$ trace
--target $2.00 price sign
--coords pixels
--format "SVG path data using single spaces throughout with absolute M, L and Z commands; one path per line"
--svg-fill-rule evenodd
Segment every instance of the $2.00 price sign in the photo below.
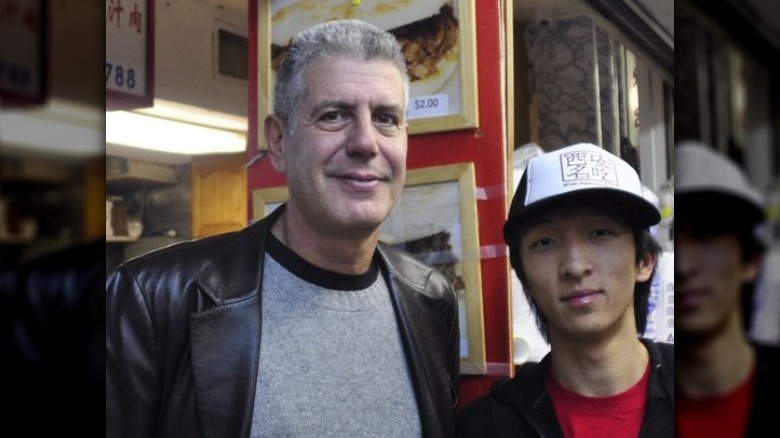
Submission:
M 442 116 L 449 114 L 448 94 L 437 94 L 437 95 L 417 96 L 410 99 L 409 106 L 407 110 L 407 117 L 409 120 L 423 118 Z

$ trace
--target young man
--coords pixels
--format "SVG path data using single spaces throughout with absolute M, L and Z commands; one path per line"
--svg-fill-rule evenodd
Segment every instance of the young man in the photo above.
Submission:
M 378 242 L 379 228 L 397 202 L 404 186 L 407 145 L 406 109 L 408 86 L 403 56 L 393 36 L 364 22 L 343 19 L 312 27 L 296 37 L 279 70 L 274 94 L 274 113 L 265 120 L 265 135 L 273 168 L 286 175 L 290 199 L 267 218 L 239 232 L 175 246 L 123 264 L 107 283 L 107 436 L 146 437 L 320 437 L 324 436 L 441 437 L 453 434 L 459 368 L 457 300 L 453 288 L 439 272 L 396 249 Z
M 765 246 L 760 235 L 761 225 L 765 223 L 765 211 L 762 197 L 749 183 L 740 169 L 731 161 L 701 143 L 687 142 L 677 146 L 675 151 L 676 181 L 675 245 L 676 249 L 675 277 L 676 374 L 676 388 L 679 396 L 675 411 L 675 435 L 679 437 L 734 437 L 765 436 L 777 430 L 774 405 L 775 392 L 780 386 L 778 350 L 753 344 L 748 338 L 747 333 L 753 309 L 753 287 L 761 269 Z
M 458 437 L 665 437 L 673 435 L 673 346 L 640 339 L 639 334 L 645 325 L 648 295 L 659 247 L 649 232 L 649 227 L 661 221 L 658 209 L 643 197 L 639 177 L 629 164 L 599 147 L 591 144 L 577 144 L 533 158 L 524 173 L 514 197 L 504 229 L 505 240 L 509 247 L 511 263 L 535 312 L 540 331 L 550 343 L 551 351 L 538 363 L 525 363 L 514 378 L 497 382 L 489 393 L 465 407 L 459 415 Z

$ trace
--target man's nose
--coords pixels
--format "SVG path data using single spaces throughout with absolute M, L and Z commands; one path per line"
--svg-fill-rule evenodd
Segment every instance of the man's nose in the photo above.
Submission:
M 354 118 L 347 141 L 346 147 L 348 155 L 355 155 L 372 156 L 376 155 L 378 151 L 377 134 L 376 128 L 370 115 L 360 114 Z
M 593 266 L 587 250 L 580 244 L 576 242 L 569 242 L 564 245 L 563 259 L 561 265 L 561 275 L 565 278 L 580 279 L 593 273 Z

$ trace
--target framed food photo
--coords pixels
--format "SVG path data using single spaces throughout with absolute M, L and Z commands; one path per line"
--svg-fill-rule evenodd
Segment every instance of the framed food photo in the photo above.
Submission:
M 455 288 L 459 300 L 461 374 L 484 374 L 486 367 L 484 343 L 484 333 L 475 176 L 473 163 L 458 164 L 408 170 L 405 187 L 399 203 L 380 231 L 381 240 L 401 247 L 441 271 Z
M 273 85 L 278 67 L 293 37 L 301 30 L 315 24 L 341 18 L 353 18 L 370 22 L 394 34 L 401 44 L 407 61 L 407 71 L 410 81 L 410 99 L 407 113 L 411 134 L 471 128 L 478 127 L 476 51 L 474 13 L 474 2 L 467 0 L 420 0 L 399 2 L 394 0 L 260 0 L 258 6 L 258 132 L 263 132 L 263 120 L 271 110 L 273 102 Z
M 380 240 L 403 248 L 419 259 L 435 267 L 447 277 L 457 293 L 459 305 L 460 353 L 460 370 L 462 374 L 485 374 L 486 364 L 478 232 L 475 179 L 473 162 L 410 170 L 407 174 L 406 184 L 400 201 L 380 230 Z M 262 219 L 287 198 L 287 187 L 266 188 L 253 191 L 253 204 L 254 220 Z

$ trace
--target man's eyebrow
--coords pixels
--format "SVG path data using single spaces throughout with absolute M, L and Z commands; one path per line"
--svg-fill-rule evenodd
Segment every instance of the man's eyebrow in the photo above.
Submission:
M 343 110 L 354 110 L 357 105 L 342 100 L 330 99 L 326 99 L 314 105 L 309 116 L 314 116 L 325 108 L 331 108 Z M 399 114 L 403 113 L 401 105 L 393 104 L 383 104 L 372 108 L 372 113 L 388 113 Z
M 325 108 L 331 107 L 339 109 L 352 109 L 356 106 L 341 100 L 330 99 L 326 99 L 314 105 L 311 111 L 311 115 L 313 115 Z
M 400 105 L 395 104 L 392 104 L 388 105 L 381 105 L 377 106 L 374 110 L 374 112 L 383 112 L 402 113 L 403 111 Z

